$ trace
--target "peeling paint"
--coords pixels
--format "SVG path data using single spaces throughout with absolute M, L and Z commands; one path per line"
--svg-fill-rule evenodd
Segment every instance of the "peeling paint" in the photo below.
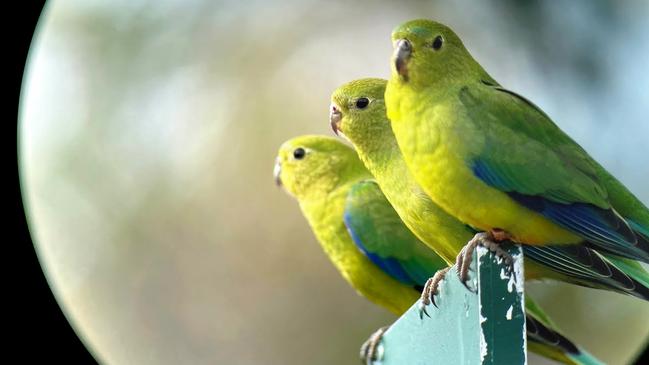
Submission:
M 521 254 L 515 255 L 514 268 L 514 273 L 517 279 L 516 286 L 517 291 L 521 297 L 521 302 L 525 304 L 524 279 L 524 267 L 522 261 L 522 257 L 523 253 L 521 249 Z M 527 340 L 526 321 L 525 315 L 523 318 L 524 324 L 522 328 L 524 361 L 524 365 L 528 364 Z
M 485 337 L 484 332 L 481 327 L 480 332 L 480 362 L 483 363 L 486 356 L 488 352 L 488 345 Z M 487 321 L 487 318 L 483 317 L 481 313 L 482 313 L 482 309 L 480 304 L 479 313 L 479 317 L 480 325 L 486 321 Z
M 525 328 L 525 317 L 522 313 L 523 284 L 522 255 L 513 253 L 521 250 L 516 247 L 508 248 L 508 252 L 515 258 L 514 265 L 511 270 L 502 266 L 494 267 L 498 260 L 488 249 L 479 247 L 471 265 L 472 273 L 467 283 L 472 290 L 466 290 L 456 275 L 452 275 L 444 282 L 445 304 L 436 310 L 433 318 L 421 320 L 418 301 L 387 331 L 378 350 L 380 359 L 372 363 L 376 365 L 427 364 L 437 363 L 448 364 L 518 364 L 522 365 L 527 363 Z
M 504 304 L 505 300 L 516 301 L 508 307 L 503 305 L 497 313 L 501 316 L 504 314 L 505 320 L 516 324 L 515 327 L 519 327 L 521 319 L 523 322 L 519 329 L 523 332 L 523 336 L 517 343 L 521 346 L 523 350 L 518 362 L 527 364 L 527 352 L 526 354 L 527 343 L 525 321 L 525 316 L 520 316 L 521 306 L 524 300 L 524 281 L 522 263 L 523 258 L 520 249 L 514 249 L 508 250 L 512 256 L 513 263 L 511 268 L 503 267 L 504 261 L 501 257 L 496 257 L 489 252 L 482 252 L 479 257 L 486 255 L 490 255 L 490 262 L 500 265 L 500 269 L 493 274 L 500 279 L 500 284 L 494 284 L 497 288 L 499 285 L 501 292 L 496 296 L 488 297 L 479 296 L 479 301 L 480 325 L 481 329 L 480 336 L 480 360 L 483 364 L 486 361 L 493 361 L 497 358 L 502 360 L 503 355 L 492 354 L 493 350 L 492 347 L 494 343 L 499 343 L 499 341 L 494 341 L 490 336 L 494 323 L 503 325 L 507 322 L 502 322 L 502 317 L 497 319 L 483 313 L 482 300 L 488 300 L 491 305 L 495 304 L 494 301 L 498 301 Z M 481 278 L 478 274 L 478 281 L 481 282 Z M 488 319 L 495 322 L 487 322 Z M 480 257 L 478 261 L 480 266 Z
M 514 275 L 512 279 L 516 278 L 515 284 L 516 286 L 516 291 L 521 294 L 525 293 L 524 292 L 524 271 L 523 266 L 518 258 L 519 254 L 514 257 L 515 258 L 514 269 Z
M 501 279 L 509 279 L 507 286 L 508 293 L 509 291 L 511 294 L 515 287 L 517 293 L 524 293 L 524 283 L 523 268 L 519 259 L 520 253 L 512 256 L 514 260 L 513 269 L 513 275 L 511 274 L 507 275 L 502 268 L 500 275 Z
M 510 276 L 506 275 L 505 270 L 504 268 L 501 268 L 500 273 L 500 279 L 504 280 L 510 278 L 508 277 Z

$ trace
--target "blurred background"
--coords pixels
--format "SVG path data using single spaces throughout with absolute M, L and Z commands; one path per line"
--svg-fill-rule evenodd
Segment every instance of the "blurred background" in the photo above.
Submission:
M 386 1 L 144 1 L 50 0 L 40 20 L 31 50 L 22 96 L 19 137 L 22 184 L 30 227 L 44 271 L 58 300 L 80 337 L 99 361 L 110 364 L 357 364 L 358 347 L 372 331 L 396 318 L 361 298 L 343 281 L 321 251 L 293 199 L 274 186 L 271 173 L 277 148 L 285 139 L 304 133 L 331 134 L 328 125 L 329 94 L 339 85 L 354 78 L 389 75 L 390 31 L 403 21 L 423 17 L 436 19 L 453 27 L 476 58 L 501 84 L 530 98 L 645 202 L 649 203 L 647 151 L 649 90 L 649 3 L 645 1 L 594 1 L 546 2 L 514 1 L 397 2 Z M 649 305 L 635 298 L 549 283 L 527 285 L 564 331 L 596 355 L 613 364 L 629 363 L 649 335 Z M 532 355 L 532 364 L 546 363 Z

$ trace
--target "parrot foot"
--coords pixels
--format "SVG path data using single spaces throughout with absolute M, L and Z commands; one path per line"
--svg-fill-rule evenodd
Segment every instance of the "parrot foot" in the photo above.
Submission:
M 380 343 L 384 334 L 390 326 L 385 326 L 380 328 L 371 335 L 363 344 L 360 349 L 360 354 L 361 362 L 367 365 L 371 365 L 375 361 L 382 359 L 382 349 Z
M 489 232 L 481 232 L 476 234 L 462 249 L 456 259 L 456 263 L 457 273 L 461 282 L 470 290 L 475 292 L 467 284 L 469 270 L 475 248 L 479 245 L 488 249 L 504 261 L 507 266 L 508 273 L 513 272 L 513 259 L 510 254 L 500 247 L 500 242 L 510 239 L 512 237 L 506 232 L 499 229 L 494 229 Z
M 430 317 L 426 310 L 427 306 L 432 303 L 436 308 L 438 306 L 435 302 L 435 296 L 438 292 L 439 283 L 444 279 L 447 273 L 450 269 L 450 267 L 446 267 L 448 268 L 441 269 L 436 272 L 433 277 L 429 278 L 425 284 L 421 294 L 421 299 L 419 305 L 419 309 L 420 319 L 423 319 L 423 315 Z

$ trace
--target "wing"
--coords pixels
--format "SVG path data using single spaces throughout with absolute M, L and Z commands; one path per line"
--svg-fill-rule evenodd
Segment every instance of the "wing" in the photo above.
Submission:
M 355 244 L 368 258 L 385 272 L 399 281 L 415 287 L 423 286 L 428 278 L 432 276 L 436 271 L 447 266 L 444 260 L 438 256 L 416 237 L 403 223 L 383 194 L 376 182 L 372 180 L 366 180 L 355 184 L 349 191 L 346 201 L 344 217 L 344 222 Z
M 598 178 L 598 165 L 580 146 L 564 133 L 537 107 L 526 99 L 512 92 L 497 86 L 482 85 L 478 87 L 465 87 L 461 89 L 459 98 L 470 121 L 480 131 L 485 140 L 484 147 L 474 156 L 477 170 L 484 169 L 483 173 L 490 174 L 494 183 L 504 190 L 530 195 L 539 195 L 554 202 L 565 203 L 581 202 L 595 205 L 603 209 L 610 208 L 607 193 Z
M 580 146 L 564 133 L 536 106 L 521 96 L 497 86 L 481 85 L 461 88 L 459 99 L 470 123 L 479 130 L 484 141 L 481 145 L 471 152 L 469 163 L 474 175 L 489 185 L 506 193 L 519 203 L 543 215 L 558 224 L 580 235 L 600 249 L 622 256 L 649 261 L 649 246 L 645 240 L 639 240 L 627 223 L 610 205 L 607 191 L 598 177 L 598 165 Z

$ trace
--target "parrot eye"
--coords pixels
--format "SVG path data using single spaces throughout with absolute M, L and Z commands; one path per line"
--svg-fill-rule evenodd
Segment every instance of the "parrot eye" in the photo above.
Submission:
M 442 46 L 443 42 L 443 39 L 441 35 L 435 38 L 432 44 L 432 48 L 435 50 L 439 50 Z
M 303 159 L 305 155 L 305 151 L 302 147 L 295 149 L 293 152 L 293 157 L 298 160 L 299 160 Z
M 355 103 L 356 108 L 361 109 L 363 109 L 367 107 L 369 103 L 369 99 L 364 97 L 357 99 Z

